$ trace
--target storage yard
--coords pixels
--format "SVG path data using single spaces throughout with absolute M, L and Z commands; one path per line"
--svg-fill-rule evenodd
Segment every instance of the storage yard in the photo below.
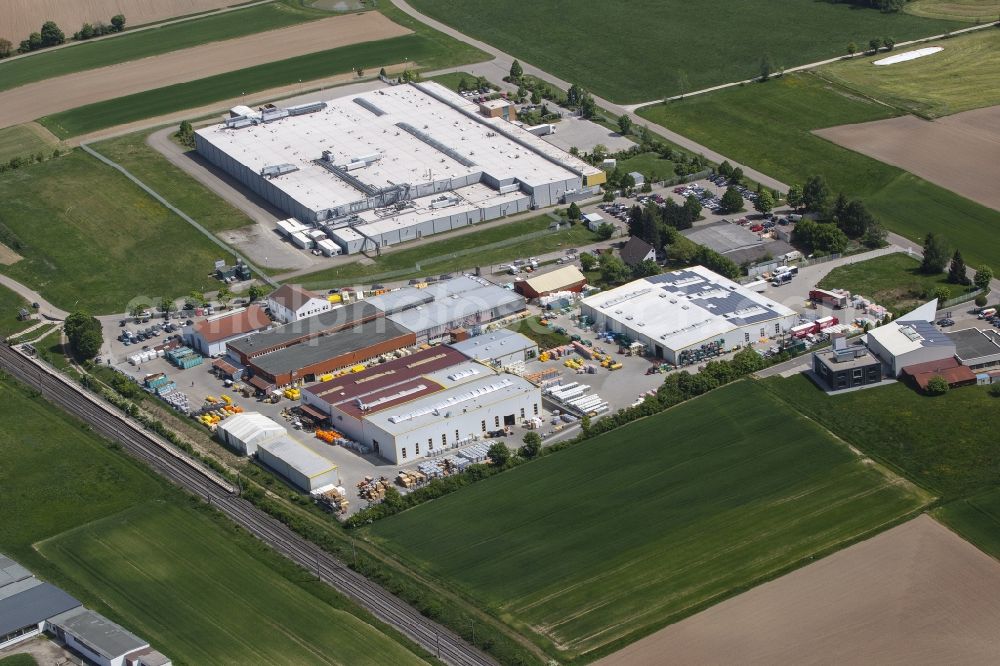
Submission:
M 750 382 L 739 382 L 650 418 L 632 424 L 365 528 L 368 534 L 407 563 L 457 588 L 511 620 L 521 630 L 534 632 L 568 656 L 579 655 L 676 620 L 693 608 L 766 578 L 921 507 L 928 499 L 911 485 L 852 453 L 845 445 Z
M 225 123 L 196 131 L 196 144 L 200 155 L 306 226 L 287 232 L 310 250 L 322 239 L 332 240 L 344 255 L 368 251 L 527 210 L 557 204 L 565 194 L 604 183 L 605 173 L 552 146 L 532 134 L 502 119 L 482 116 L 476 104 L 433 82 L 401 85 L 305 106 L 256 110 L 237 107 Z M 300 240 L 315 230 L 323 235 Z

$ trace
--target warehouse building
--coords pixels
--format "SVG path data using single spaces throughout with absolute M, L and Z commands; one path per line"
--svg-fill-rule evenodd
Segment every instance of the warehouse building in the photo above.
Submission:
M 81 606 L 80 602 L 55 586 L 37 579 L 31 572 L 5 555 L 0 554 L 0 650 L 43 633 L 47 620 L 61 613 Z
M 391 321 L 414 333 L 418 343 L 440 340 L 450 331 L 457 328 L 466 328 L 476 333 L 483 325 L 522 311 L 526 306 L 525 299 L 520 295 L 491 283 L 485 279 L 465 275 L 443 281 L 432 283 L 421 289 L 409 287 L 370 298 L 366 301 L 377 308 Z
M 433 82 L 394 86 L 308 105 L 257 112 L 245 108 L 241 115 L 196 132 L 196 148 L 202 156 L 263 198 L 313 229 L 319 229 L 347 253 L 370 250 L 560 202 L 564 194 L 605 183 L 605 173 L 502 118 L 485 118 L 474 103 Z M 295 232 L 308 240 L 308 231 Z
M 337 466 L 330 460 L 314 452 L 305 446 L 288 438 L 280 438 L 274 440 L 259 442 L 256 456 L 260 462 L 287 480 L 293 485 L 304 492 L 309 492 L 325 485 L 338 484 Z
M 515 282 L 515 290 L 529 300 L 554 293 L 566 291 L 580 293 L 587 284 L 586 276 L 574 266 L 570 265 L 544 273 L 534 275 L 526 279 Z
M 521 419 L 533 417 L 539 413 L 541 398 L 538 387 L 519 376 L 498 372 L 478 362 L 472 361 L 459 351 L 448 346 L 438 346 L 397 359 L 355 375 L 348 375 L 302 390 L 302 404 L 329 419 L 331 426 L 349 438 L 372 447 L 381 456 L 394 463 L 406 462 L 484 437 L 488 432 L 516 424 Z
M 283 323 L 290 323 L 330 311 L 333 307 L 332 303 L 324 297 L 305 289 L 298 285 L 285 284 L 272 292 L 267 297 L 268 308 L 275 319 Z
M 946 333 L 947 337 L 955 343 L 956 349 L 956 357 L 961 364 L 975 370 L 989 369 L 1000 365 L 1000 333 L 992 329 L 979 330 L 974 327 Z
M 904 318 L 873 329 L 867 335 L 867 345 L 871 352 L 878 357 L 890 367 L 894 376 L 898 377 L 907 366 L 952 359 L 956 353 L 956 343 L 927 320 L 919 319 L 913 320 Z
M 131 666 L 143 663 L 169 664 L 170 662 L 157 652 L 150 650 L 150 644 L 100 614 L 82 607 L 78 607 L 49 619 L 48 626 L 49 631 L 70 648 L 87 658 L 89 662 L 103 666 Z
M 701 266 L 689 268 L 641 279 L 584 299 L 581 303 L 581 314 L 590 318 L 598 330 L 607 330 L 624 335 L 632 341 L 642 343 L 649 354 L 675 365 L 687 365 L 738 348 L 781 335 L 797 324 L 799 316 L 793 310 Z
M 501 329 L 448 345 L 471 359 L 500 367 L 510 367 L 522 364 L 538 356 L 538 346 L 536 342 L 520 333 L 506 329 Z
M 250 305 L 249 307 L 210 317 L 184 329 L 183 334 L 185 343 L 205 356 L 213 357 L 225 354 L 228 343 L 245 337 L 254 333 L 266 330 L 274 324 L 260 305 Z
M 254 455 L 262 442 L 273 441 L 287 436 L 287 429 L 264 415 L 254 412 L 245 412 L 231 416 L 218 424 L 216 434 L 220 441 L 243 455 Z

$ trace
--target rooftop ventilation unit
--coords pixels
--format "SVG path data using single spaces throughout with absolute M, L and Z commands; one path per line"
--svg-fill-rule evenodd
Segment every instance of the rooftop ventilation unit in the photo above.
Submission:
M 463 370 L 458 371 L 447 376 L 449 380 L 455 381 L 478 374 L 479 374 L 479 370 L 474 368 L 468 368 Z
M 368 411 L 378 406 L 394 400 L 418 393 L 427 389 L 427 385 L 423 384 L 404 389 L 390 395 L 380 397 L 367 403 L 363 402 L 359 397 L 356 401 L 357 405 L 361 411 Z
M 271 165 L 263 167 L 260 172 L 260 176 L 270 179 L 283 175 L 294 172 L 299 170 L 299 167 L 292 164 L 280 164 L 278 165 Z
M 513 385 L 513 380 L 505 379 L 500 381 L 459 394 L 433 405 L 402 414 L 388 417 L 389 422 L 395 424 L 400 423 L 429 414 L 437 413 L 446 408 L 504 389 Z

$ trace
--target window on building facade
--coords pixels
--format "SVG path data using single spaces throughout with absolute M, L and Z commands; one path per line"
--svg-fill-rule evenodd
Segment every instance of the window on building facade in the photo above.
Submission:
M 406 459 L 407 457 L 407 450 L 404 446 L 401 450 L 401 455 L 402 459 Z

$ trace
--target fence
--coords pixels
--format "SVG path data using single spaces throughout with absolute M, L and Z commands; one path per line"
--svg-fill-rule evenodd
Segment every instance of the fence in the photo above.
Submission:
M 985 292 L 981 289 L 977 289 L 975 290 L 961 295 L 938 304 L 938 309 L 942 310 L 974 300 L 980 294 Z

